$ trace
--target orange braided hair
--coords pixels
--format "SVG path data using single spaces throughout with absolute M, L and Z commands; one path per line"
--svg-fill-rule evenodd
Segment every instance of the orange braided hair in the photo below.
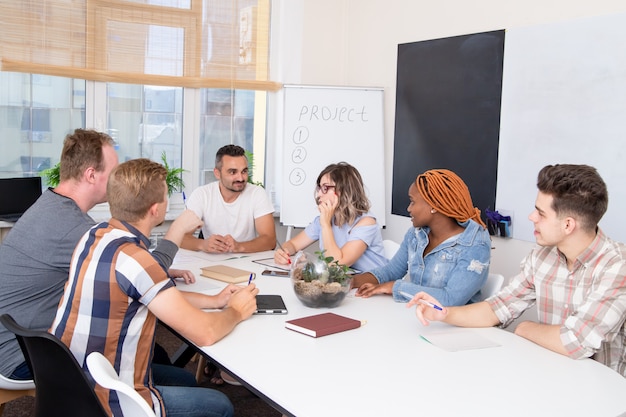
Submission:
M 415 183 L 420 194 L 424 200 L 434 208 L 443 214 L 456 220 L 461 223 L 471 219 L 485 228 L 487 227 L 480 217 L 480 210 L 473 206 L 472 200 L 468 188 L 461 178 L 452 171 L 444 169 L 435 169 L 424 172 L 416 178 Z

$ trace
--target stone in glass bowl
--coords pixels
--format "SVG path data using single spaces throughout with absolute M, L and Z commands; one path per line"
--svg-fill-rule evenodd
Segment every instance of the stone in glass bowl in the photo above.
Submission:
M 350 289 L 351 275 L 348 274 L 349 268 L 343 265 L 339 265 L 332 257 L 324 257 L 323 252 L 316 252 L 317 257 L 303 252 L 298 252 L 293 260 L 290 271 L 290 276 L 296 296 L 306 307 L 320 308 L 324 307 L 329 308 L 337 307 L 344 299 Z

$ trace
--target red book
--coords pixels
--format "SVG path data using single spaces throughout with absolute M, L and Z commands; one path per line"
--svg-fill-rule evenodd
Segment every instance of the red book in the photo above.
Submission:
M 348 330 L 359 328 L 364 322 L 332 313 L 324 313 L 287 321 L 285 323 L 286 328 L 314 337 L 319 337 Z

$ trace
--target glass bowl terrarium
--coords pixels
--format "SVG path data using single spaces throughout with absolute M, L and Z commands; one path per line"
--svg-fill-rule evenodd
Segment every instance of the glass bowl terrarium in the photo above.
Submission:
M 290 274 L 296 296 L 306 306 L 315 308 L 326 307 L 330 308 L 338 306 L 343 300 L 350 289 L 351 275 L 348 273 L 349 269 L 347 266 L 338 264 L 333 257 L 324 257 L 324 251 L 320 252 L 318 251 L 314 257 L 303 252 L 298 252 L 295 257 L 292 263 Z

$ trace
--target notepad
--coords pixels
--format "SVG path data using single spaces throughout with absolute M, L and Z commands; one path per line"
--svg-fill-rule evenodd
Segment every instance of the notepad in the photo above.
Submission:
M 232 267 L 225 265 L 214 265 L 201 268 L 201 275 L 210 278 L 229 283 L 240 283 L 249 281 L 251 274 L 254 280 L 256 274 L 253 272 Z
M 332 313 L 323 313 L 292 320 L 286 321 L 284 326 L 288 329 L 308 335 L 316 338 L 361 327 L 365 322 Z

